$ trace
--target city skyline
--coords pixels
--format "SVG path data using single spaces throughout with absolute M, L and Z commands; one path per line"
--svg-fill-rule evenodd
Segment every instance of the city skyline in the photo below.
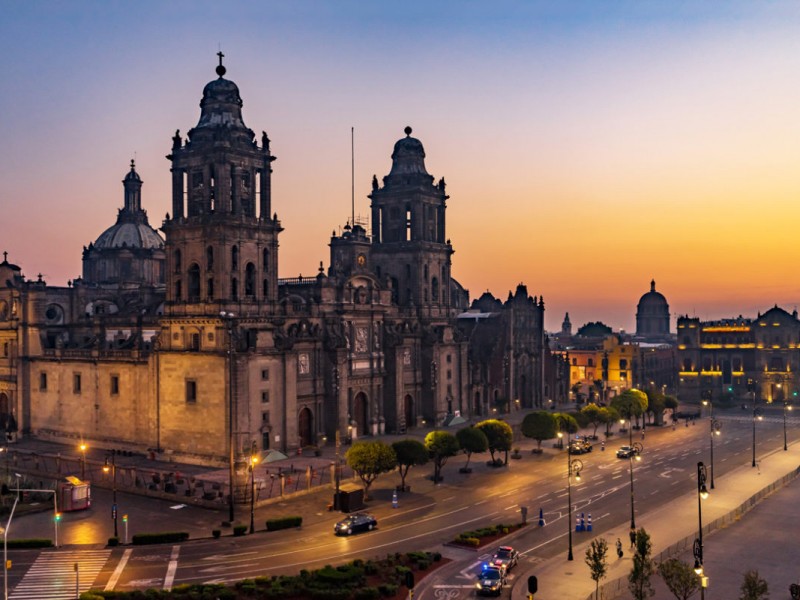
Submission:
M 673 315 L 686 314 L 706 319 L 753 317 L 776 304 L 791 312 L 800 302 L 800 286 L 790 278 L 796 258 L 793 227 L 799 218 L 797 163 L 800 126 L 794 118 L 799 98 L 800 43 L 794 38 L 800 10 L 796 4 L 625 2 L 608 7 L 601 3 L 460 3 L 382 5 L 299 3 L 138 3 L 134 6 L 81 3 L 70 7 L 48 2 L 8 7 L 0 32 L 6 67 L 0 95 L 2 146 L 0 150 L 0 193 L 5 217 L 1 250 L 33 280 L 40 271 L 51 286 L 79 277 L 81 250 L 112 224 L 123 199 L 121 181 L 133 157 L 143 181 L 142 203 L 156 229 L 169 209 L 169 148 L 176 128 L 184 134 L 197 123 L 202 87 L 215 78 L 216 52 L 223 50 L 228 77 L 241 88 L 245 123 L 256 132 L 268 131 L 274 152 L 273 207 L 286 230 L 281 235 L 280 276 L 314 275 L 321 260 L 327 268 L 330 233 L 343 227 L 351 215 L 351 188 L 354 184 L 356 217 L 368 217 L 371 178 L 388 174 L 392 147 L 408 124 L 425 147 L 428 172 L 448 183 L 448 234 L 454 245 L 453 274 L 477 299 L 486 289 L 502 300 L 521 282 L 546 301 L 546 329 L 556 331 L 568 311 L 574 328 L 593 320 L 633 332 L 637 302 L 654 278 Z M 355 180 L 351 183 L 351 127 L 355 128 Z

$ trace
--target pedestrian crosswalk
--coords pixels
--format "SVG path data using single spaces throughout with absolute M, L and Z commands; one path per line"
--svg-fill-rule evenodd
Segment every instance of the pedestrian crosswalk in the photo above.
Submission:
M 53 550 L 41 553 L 19 583 L 8 596 L 9 600 L 68 600 L 76 598 L 76 589 L 81 593 L 89 590 L 111 554 L 111 550 L 77 550 L 57 551 Z

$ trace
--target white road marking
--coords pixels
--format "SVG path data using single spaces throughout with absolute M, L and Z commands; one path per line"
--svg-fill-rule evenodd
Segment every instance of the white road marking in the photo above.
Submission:
M 111 577 L 104 588 L 105 591 L 113 591 L 132 553 L 132 549 L 129 548 L 125 550 Z

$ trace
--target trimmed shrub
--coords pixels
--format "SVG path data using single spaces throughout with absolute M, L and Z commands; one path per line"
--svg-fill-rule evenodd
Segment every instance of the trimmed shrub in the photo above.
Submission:
M 389 583 L 385 583 L 378 586 L 378 590 L 381 596 L 388 597 L 392 597 L 396 595 L 398 589 L 398 585 Z
M 53 546 L 52 540 L 41 538 L 31 538 L 27 539 L 7 540 L 7 547 L 10 549 L 41 548 L 48 548 Z
M 110 547 L 115 547 L 119 545 L 119 538 L 117 537 L 110 537 L 109 539 L 108 537 L 107 545 Z
M 289 516 L 281 518 L 266 520 L 266 527 L 267 531 L 274 531 L 296 527 L 300 527 L 302 524 L 302 516 Z
M 378 588 L 370 586 L 356 589 L 354 596 L 355 600 L 377 600 L 380 595 Z
M 213 538 L 217 539 L 221 537 L 221 530 L 217 529 L 213 529 L 212 532 L 212 534 Z
M 233 535 L 236 536 L 243 536 L 247 532 L 248 526 L 244 525 L 235 525 L 233 528 Z
M 132 545 L 140 545 L 164 543 L 173 543 L 185 541 L 189 539 L 189 532 L 163 532 L 161 533 L 147 533 L 137 534 L 132 537 Z

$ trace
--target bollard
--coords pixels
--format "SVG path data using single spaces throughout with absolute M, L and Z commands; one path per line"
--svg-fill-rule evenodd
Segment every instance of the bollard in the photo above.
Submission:
M 583 512 L 582 511 L 580 518 L 580 531 L 585 531 L 585 517 Z
M 601 441 L 601 451 L 605 451 L 605 441 Z
M 543 516 L 543 511 L 540 507 L 538 525 L 540 526 L 544 526 L 545 524 Z
M 587 518 L 586 531 L 591 532 L 592 530 L 592 520 L 591 513 L 589 513 Z
M 575 530 L 576 532 L 580 532 L 581 531 L 580 526 L 580 516 L 578 515 L 576 515 L 576 521 Z
M 392 508 L 398 508 L 398 503 L 397 490 L 393 491 L 392 500 Z

